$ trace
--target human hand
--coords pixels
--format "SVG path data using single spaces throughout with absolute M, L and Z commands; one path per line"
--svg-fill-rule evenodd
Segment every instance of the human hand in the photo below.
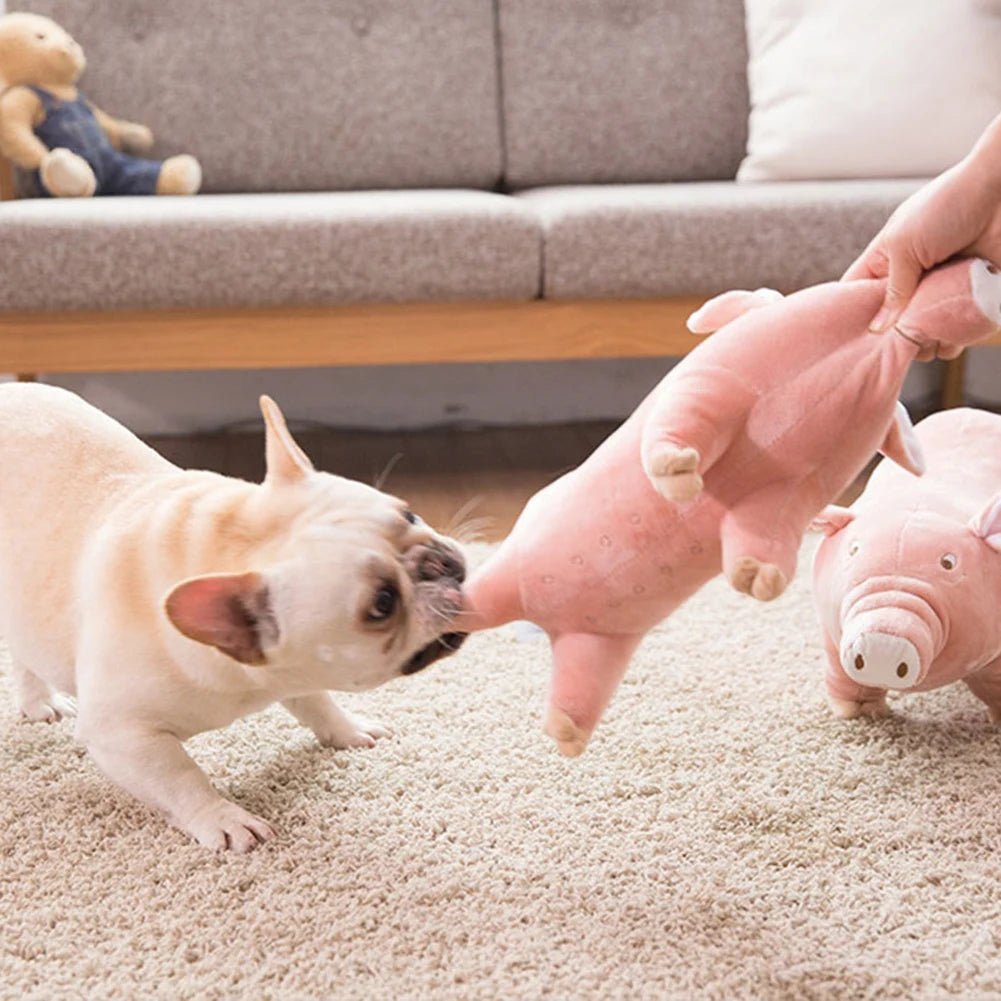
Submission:
M 882 229 L 844 275 L 843 280 L 866 278 L 888 278 L 887 289 L 883 304 L 870 325 L 872 331 L 886 330 L 894 324 L 909 301 L 925 272 L 955 255 L 978 256 L 1001 263 L 1001 130 L 995 122 L 969 156 L 913 194 L 899 206 Z

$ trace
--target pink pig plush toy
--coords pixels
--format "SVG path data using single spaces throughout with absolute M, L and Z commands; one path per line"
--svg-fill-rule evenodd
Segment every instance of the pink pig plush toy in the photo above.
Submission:
M 915 430 L 927 462 L 926 473 L 919 479 L 883 462 L 874 472 L 865 491 L 851 508 L 827 507 L 815 522 L 827 535 L 819 547 L 814 566 L 814 591 L 828 655 L 827 692 L 834 713 L 843 717 L 886 715 L 886 689 L 917 691 L 932 689 L 962 679 L 987 706 L 994 721 L 1001 717 L 1001 416 L 968 409 L 941 412 L 922 421 Z
M 771 290 L 726 293 L 705 304 L 688 322 L 696 333 L 722 329 L 678 364 L 625 423 L 580 466 L 533 496 L 507 539 L 469 583 L 469 629 L 490 628 L 515 619 L 529 619 L 548 632 L 555 658 L 545 729 L 568 757 L 582 752 L 644 634 L 722 569 L 735 588 L 764 601 L 779 596 L 792 576 L 802 535 L 813 517 L 841 494 L 877 449 L 916 473 L 921 467 L 909 421 L 896 400 L 910 362 L 918 357 L 951 356 L 991 334 L 1001 323 L 1001 274 L 984 260 L 962 260 L 928 274 L 893 332 L 872 335 L 867 328 L 884 297 L 885 279 L 823 284 L 784 298 Z

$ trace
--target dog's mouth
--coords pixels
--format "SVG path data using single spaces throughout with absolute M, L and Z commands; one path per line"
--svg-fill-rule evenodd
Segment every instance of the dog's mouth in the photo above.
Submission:
M 415 674 L 442 658 L 451 655 L 459 649 L 467 637 L 467 633 L 457 632 L 450 632 L 437 637 L 424 647 L 415 653 L 404 665 L 401 673 L 405 675 Z

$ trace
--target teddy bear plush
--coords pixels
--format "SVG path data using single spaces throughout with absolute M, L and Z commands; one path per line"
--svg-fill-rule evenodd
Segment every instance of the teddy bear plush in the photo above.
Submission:
M 67 31 L 46 17 L 25 13 L 11 13 L 0 17 L 0 81 L 6 89 L 0 94 L 0 153 L 31 175 L 36 194 L 63 197 L 84 197 L 93 195 L 194 194 L 201 185 L 201 167 L 195 158 L 185 153 L 162 161 L 141 158 L 135 154 L 148 152 L 154 140 L 148 127 L 114 118 L 90 103 L 75 86 L 86 65 L 83 50 Z
M 914 474 L 923 471 L 920 444 L 897 398 L 910 363 L 918 358 L 951 357 L 995 332 L 1001 324 L 1001 272 L 985 260 L 960 260 L 927 274 L 892 333 L 874 334 L 867 329 L 885 296 L 886 279 L 826 283 L 784 297 L 770 290 L 728 292 L 707 303 L 689 319 L 690 330 L 705 333 L 720 330 L 677 365 L 625 423 L 581 465 L 532 497 L 507 539 L 469 581 L 467 629 L 491 628 L 515 619 L 529 619 L 549 633 L 554 663 L 545 728 L 566 756 L 581 754 L 644 634 L 722 570 L 735 588 L 765 602 L 779 596 L 794 573 L 800 540 L 813 518 L 851 483 L 877 449 Z

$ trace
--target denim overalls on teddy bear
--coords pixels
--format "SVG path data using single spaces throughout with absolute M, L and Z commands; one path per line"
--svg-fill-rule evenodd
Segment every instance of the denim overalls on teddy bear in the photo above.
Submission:
M 154 195 L 162 166 L 161 162 L 136 157 L 114 149 L 82 94 L 72 101 L 64 101 L 40 87 L 28 86 L 41 100 L 45 113 L 45 120 L 33 130 L 40 140 L 51 149 L 68 148 L 86 160 L 93 170 L 97 181 L 96 195 Z M 49 196 L 36 169 L 31 175 L 36 195 Z

